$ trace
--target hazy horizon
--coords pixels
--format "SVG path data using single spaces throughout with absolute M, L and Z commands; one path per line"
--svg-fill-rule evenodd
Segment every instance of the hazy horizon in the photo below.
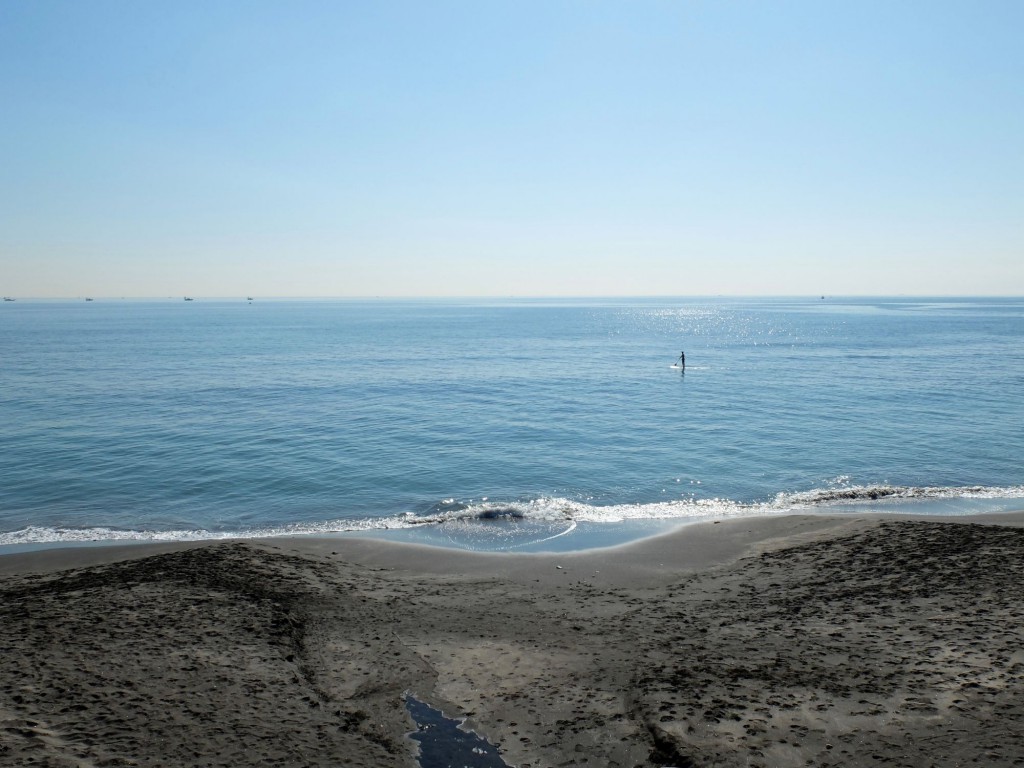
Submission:
M 812 3 L 527 2 L 510 4 L 384 2 L 377 4 L 247 2 L 138 4 L 99 0 L 89 3 L 8 3 L 0 6 L 0 164 L 0 294 L 17 297 L 238 295 L 355 297 L 841 295 L 1024 296 L 1024 45 L 1024 4 L 1008 2 Z

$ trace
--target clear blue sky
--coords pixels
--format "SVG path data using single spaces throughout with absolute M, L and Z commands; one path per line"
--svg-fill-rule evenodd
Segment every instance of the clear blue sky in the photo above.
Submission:
M 291 2 L 7 0 L 0 5 L 0 293 L 19 296 L 214 296 L 788 294 L 1024 294 L 1024 2 L 727 1 Z

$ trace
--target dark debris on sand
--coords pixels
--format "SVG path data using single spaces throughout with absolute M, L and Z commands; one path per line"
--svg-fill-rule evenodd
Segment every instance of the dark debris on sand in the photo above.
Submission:
M 637 674 L 643 710 L 705 765 L 928 766 L 1024 764 L 1024 529 L 951 523 L 902 522 L 882 524 L 864 533 L 764 554 L 725 572 L 696 577 L 658 605 L 642 609 L 645 619 L 660 625 L 659 639 L 648 645 L 648 665 Z
M 400 727 L 401 703 L 392 697 L 393 668 L 404 660 L 409 684 L 420 679 L 417 659 L 396 642 L 374 631 L 373 610 L 350 590 L 324 590 L 325 578 L 338 583 L 337 565 L 253 549 L 245 544 L 226 544 L 47 576 L 9 579 L 0 592 L 0 642 L 5 650 L 0 666 L 0 765 L 95 766 L 145 765 L 208 766 L 283 765 L 338 766 L 340 754 L 350 766 L 407 765 L 408 750 Z M 344 579 L 356 588 L 368 577 L 353 572 Z M 343 617 L 341 639 L 331 633 L 338 618 Z M 333 653 L 348 654 L 346 662 L 335 667 Z

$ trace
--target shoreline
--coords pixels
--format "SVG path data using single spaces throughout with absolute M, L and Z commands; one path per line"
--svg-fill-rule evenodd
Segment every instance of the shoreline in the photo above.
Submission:
M 21 517 L 21 527 L 0 534 L 0 556 L 47 549 L 177 542 L 219 542 L 244 539 L 343 537 L 368 538 L 481 552 L 560 553 L 612 547 L 656 536 L 686 526 L 719 520 L 798 516 L 868 517 L 877 514 L 890 518 L 947 519 L 963 517 L 982 519 L 992 515 L 1006 515 L 1024 507 L 1024 485 L 997 488 L 981 486 L 930 487 L 859 486 L 843 490 L 820 489 L 791 494 L 778 494 L 774 501 L 736 502 L 726 499 L 692 501 L 680 511 L 675 501 L 650 503 L 597 506 L 571 511 L 560 505 L 575 503 L 565 499 L 538 499 L 523 501 L 469 503 L 449 519 L 446 511 L 424 517 L 408 512 L 376 517 L 271 524 L 232 530 L 208 530 L 201 527 L 170 530 L 124 527 L 70 527 L 29 524 Z
M 355 537 L 298 537 L 58 548 L 0 556 L 0 723 L 0 766 L 37 762 L 56 765 L 299 765 L 416 766 L 402 694 L 406 691 L 454 716 L 461 716 L 518 768 L 563 765 L 859 765 L 877 754 L 892 763 L 1021 765 L 1024 687 L 1024 515 L 1023 511 L 954 518 L 880 514 L 741 518 L 692 525 L 611 548 L 563 553 L 476 552 Z
M 524 565 L 538 559 L 563 560 L 605 558 L 619 552 L 630 570 L 658 572 L 667 556 L 673 568 L 692 570 L 722 565 L 726 560 L 738 558 L 745 549 L 778 539 L 785 547 L 819 531 L 824 535 L 846 529 L 855 530 L 866 524 L 919 521 L 1024 527 L 1024 509 L 956 516 L 904 514 L 881 512 L 849 513 L 787 513 L 681 523 L 675 527 L 609 546 L 561 551 L 468 550 L 460 547 L 374 536 L 366 533 L 355 535 L 340 533 L 330 535 L 304 534 L 258 537 L 234 537 L 211 539 L 142 541 L 108 540 L 44 543 L 28 551 L 4 552 L 0 547 L 0 576 L 47 572 L 100 565 L 192 549 L 240 542 L 289 549 L 301 554 L 339 553 L 356 563 L 373 566 L 376 560 L 395 566 L 413 561 L 426 567 L 437 558 L 456 557 L 477 572 L 486 572 L 488 558 L 505 558 L 509 566 L 521 559 L 522 565 L 501 570 L 515 573 L 531 566 Z

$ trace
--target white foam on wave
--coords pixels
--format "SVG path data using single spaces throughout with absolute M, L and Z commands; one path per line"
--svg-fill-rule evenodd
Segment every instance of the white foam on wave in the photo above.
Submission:
M 552 522 L 568 521 L 598 523 L 616 523 L 632 520 L 681 519 L 703 517 L 714 515 L 757 514 L 757 505 L 749 505 L 726 499 L 707 499 L 675 500 L 662 502 L 608 505 L 594 505 L 579 501 L 556 497 L 542 497 L 534 500 L 503 502 L 485 501 L 467 504 L 426 515 L 406 517 L 406 522 L 411 525 L 440 524 L 461 521 L 519 521 Z
M 837 488 L 819 489 L 796 493 L 779 493 L 772 502 L 775 506 L 796 508 L 819 506 L 837 503 L 864 502 L 883 500 L 974 499 L 1024 498 L 1024 486 L 1004 487 L 973 486 L 967 487 L 911 487 L 884 485 L 850 486 L 841 484 Z
M 906 487 L 885 485 L 846 486 L 791 493 L 782 491 L 769 501 L 748 503 L 722 498 L 673 500 L 661 502 L 608 505 L 594 505 L 563 498 L 546 497 L 525 501 L 503 502 L 485 501 L 460 505 L 423 516 L 408 515 L 404 521 L 410 525 L 438 524 L 457 521 L 491 521 L 495 520 L 552 521 L 572 520 L 577 522 L 616 523 L 634 520 L 705 519 L 709 517 L 738 517 L 770 515 L 850 504 L 947 499 L 1009 499 L 1024 498 L 1024 486 L 1006 487 Z
M 69 528 L 38 526 L 30 526 L 20 530 L 0 534 L 0 546 L 60 542 L 80 543 L 101 541 L 120 542 L 194 541 L 227 539 L 241 537 L 254 537 L 284 535 L 284 531 L 278 533 L 268 529 L 255 529 L 251 531 L 223 532 L 198 529 L 194 530 L 168 530 L 164 531 L 142 530 L 124 530 L 99 527 L 77 529 Z
M 102 527 L 74 528 L 31 526 L 12 532 L 0 532 L 0 547 L 54 543 L 193 541 L 304 535 L 320 535 L 363 531 L 405 529 L 428 526 L 516 523 L 557 524 L 560 531 L 550 538 L 568 534 L 580 523 L 615 523 L 650 520 L 705 520 L 711 518 L 766 516 L 798 512 L 827 511 L 831 508 L 870 507 L 872 511 L 895 511 L 912 513 L 914 509 L 899 503 L 935 500 L 1011 500 L 1024 498 L 1024 486 L 1002 487 L 909 487 L 882 485 L 853 486 L 841 484 L 837 487 L 799 492 L 781 492 L 769 501 L 748 503 L 725 499 L 684 499 L 650 503 L 599 505 L 558 497 L 543 497 L 530 500 L 505 502 L 486 500 L 462 503 L 447 498 L 427 514 L 404 513 L 388 517 L 331 520 L 225 531 L 198 529 L 159 530 L 125 530 Z

